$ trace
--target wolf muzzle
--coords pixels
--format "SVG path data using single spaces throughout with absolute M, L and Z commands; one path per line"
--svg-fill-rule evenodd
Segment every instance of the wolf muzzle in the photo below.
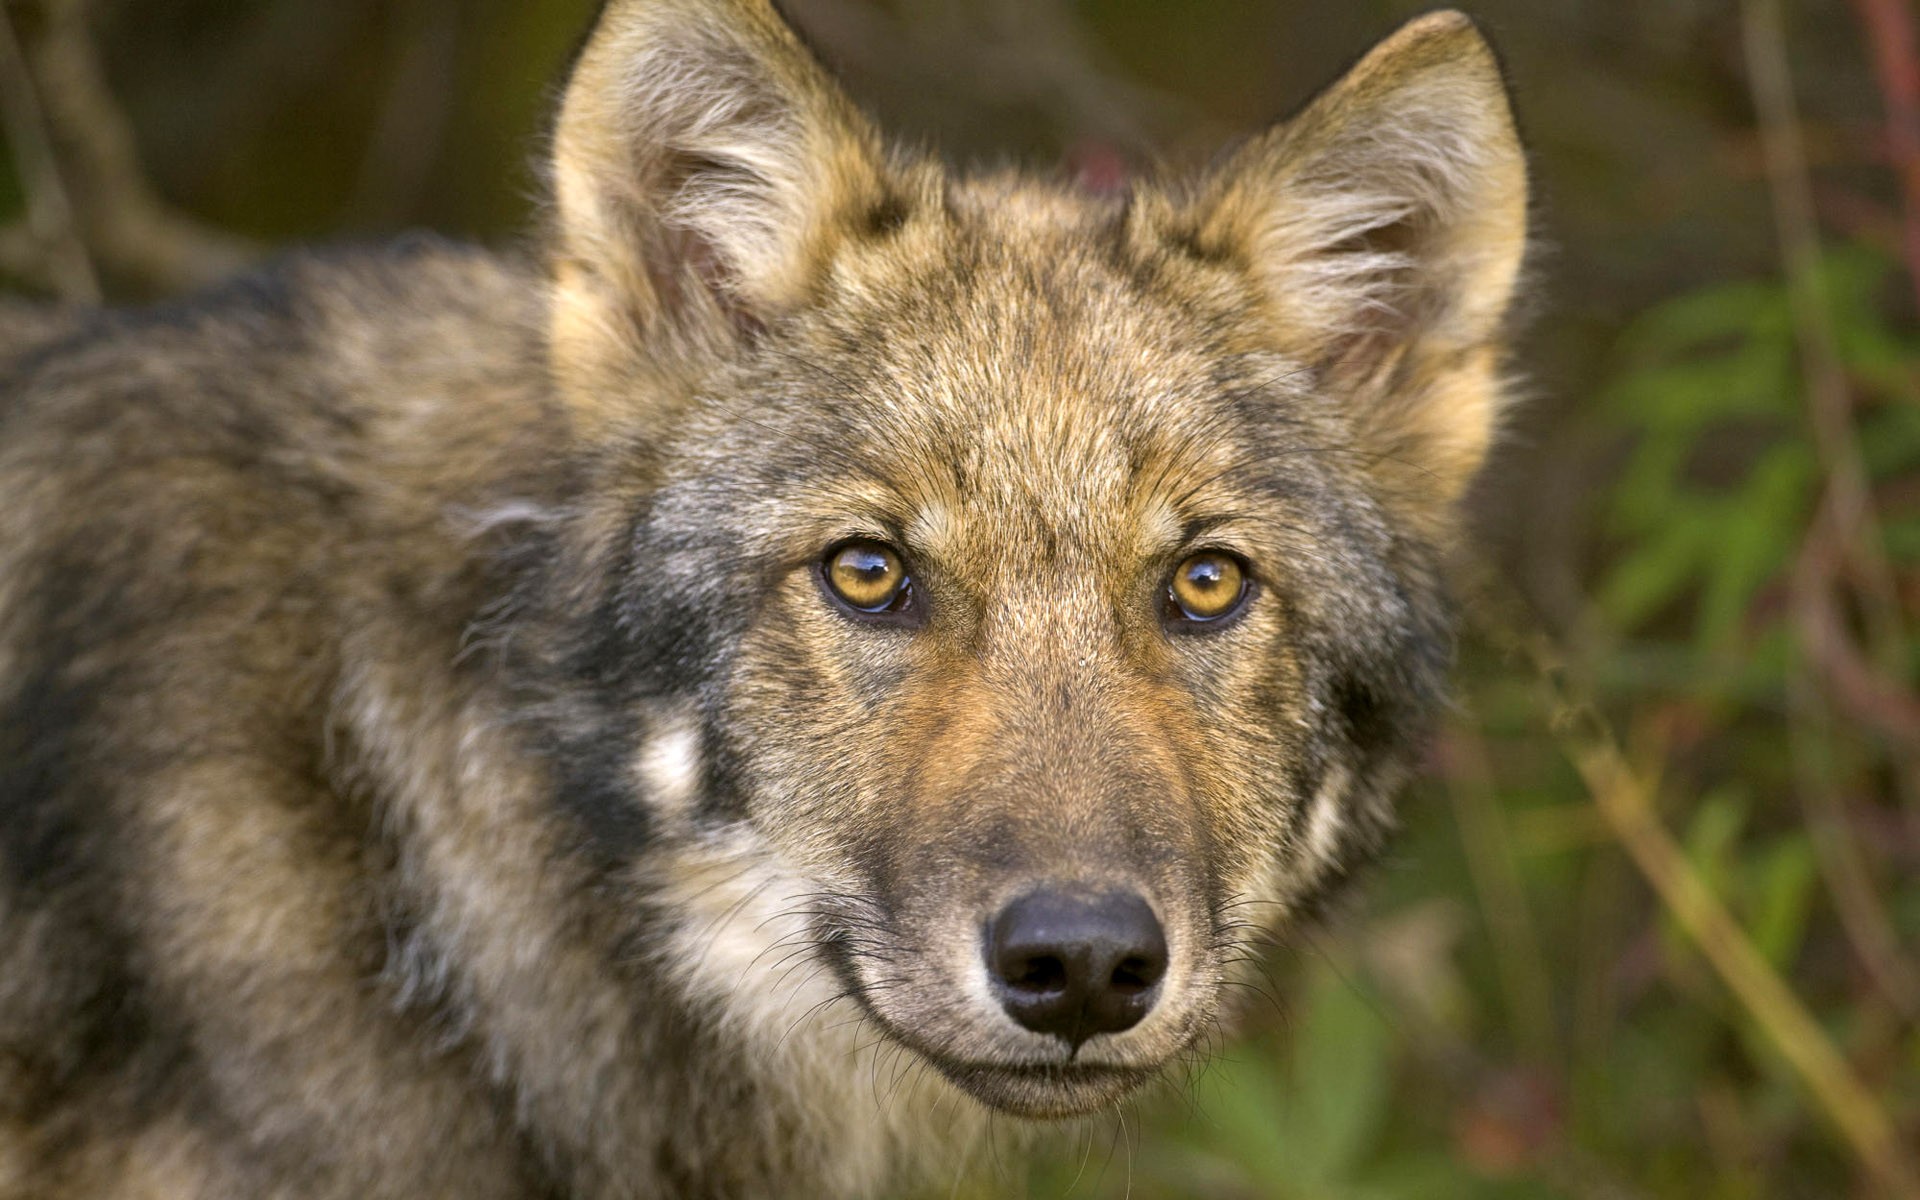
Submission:
M 992 986 L 1004 1010 L 1023 1028 L 1064 1038 L 1074 1051 L 1095 1034 L 1122 1032 L 1139 1023 L 1155 1005 L 1168 964 L 1168 948 L 1162 925 L 1144 898 L 1132 891 L 1087 892 L 1064 887 L 1047 887 L 1026 893 L 1007 904 L 987 926 L 986 957 Z

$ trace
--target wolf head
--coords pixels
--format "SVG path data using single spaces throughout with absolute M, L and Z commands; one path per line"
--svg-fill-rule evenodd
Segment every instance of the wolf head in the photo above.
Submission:
M 703 983 L 717 1019 L 790 1027 L 808 1008 L 777 983 L 797 970 L 984 1102 L 1030 1116 L 1091 1111 L 1147 1077 L 1210 1028 L 1252 944 L 1298 915 L 1381 841 L 1410 752 L 1442 690 L 1450 646 L 1436 565 L 1501 415 L 1501 330 L 1524 252 L 1526 171 L 1495 59 L 1466 18 L 1441 12 L 1410 23 L 1302 111 L 1193 178 L 1142 180 L 1117 197 L 1019 175 L 962 176 L 885 144 L 764 0 L 611 0 L 578 61 L 553 138 L 552 372 L 591 459 L 556 561 L 546 725 L 563 798 L 634 905 L 674 927 L 659 968 Z

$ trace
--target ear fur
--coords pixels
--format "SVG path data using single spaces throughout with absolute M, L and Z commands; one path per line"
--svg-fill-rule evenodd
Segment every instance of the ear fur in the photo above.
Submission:
M 879 137 L 766 0 L 609 0 L 577 63 L 565 92 L 555 133 L 551 169 L 554 208 L 552 350 L 560 385 L 580 406 L 596 407 L 637 374 L 656 374 L 720 352 L 803 300 L 820 275 L 837 225 L 891 205 Z
M 1422 497 L 1451 501 L 1463 491 L 1487 453 L 1503 404 L 1499 342 L 1524 255 L 1527 219 L 1526 167 L 1502 77 L 1492 51 L 1466 16 L 1440 11 L 1414 20 L 1387 39 L 1297 116 L 1242 148 L 1205 182 L 1187 221 L 1199 250 L 1244 264 L 1281 348 L 1317 366 L 1325 386 L 1349 395 L 1361 437 L 1383 471 Z

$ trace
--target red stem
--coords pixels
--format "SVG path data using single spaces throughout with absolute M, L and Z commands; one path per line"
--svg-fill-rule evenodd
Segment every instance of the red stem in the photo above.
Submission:
M 1851 0 L 1863 30 L 1886 113 L 1888 139 L 1893 164 L 1899 178 L 1905 213 L 1903 244 L 1908 273 L 1920 305 L 1920 56 L 1916 56 L 1915 25 L 1906 0 Z

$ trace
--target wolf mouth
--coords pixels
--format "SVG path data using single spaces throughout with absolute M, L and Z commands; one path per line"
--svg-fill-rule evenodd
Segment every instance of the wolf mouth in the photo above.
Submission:
M 986 1076 L 1031 1083 L 1072 1085 L 1095 1084 L 1137 1084 L 1157 1073 L 1159 1067 L 1129 1067 L 1040 1061 L 1025 1063 L 968 1062 L 936 1059 L 934 1064 L 951 1077 Z
M 1017 1115 L 1037 1119 L 1059 1119 L 1086 1115 L 1109 1104 L 1158 1075 L 1159 1067 L 1120 1067 L 1057 1063 L 1003 1064 L 949 1062 L 930 1057 L 931 1062 L 945 1077 L 986 1105 Z
M 999 1062 L 958 1058 L 935 1049 L 878 1012 L 859 987 L 849 989 L 867 1018 L 888 1038 L 924 1060 L 950 1082 L 984 1105 L 1019 1116 L 1037 1119 L 1061 1119 L 1086 1115 L 1139 1088 L 1159 1074 L 1165 1064 L 1121 1065 L 1054 1060 Z

